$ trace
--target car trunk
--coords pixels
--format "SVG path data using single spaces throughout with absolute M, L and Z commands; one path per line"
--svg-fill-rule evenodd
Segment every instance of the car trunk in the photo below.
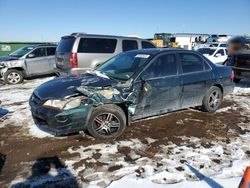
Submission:
M 65 36 L 67 37 L 62 37 L 57 48 L 55 56 L 56 60 L 56 67 L 61 70 L 63 71 L 67 71 L 71 68 L 70 59 L 71 54 L 73 46 L 75 41 L 75 37 L 73 36 Z

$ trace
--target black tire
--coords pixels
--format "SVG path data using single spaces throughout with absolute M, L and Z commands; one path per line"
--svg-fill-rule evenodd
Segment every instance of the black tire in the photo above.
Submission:
M 13 84 L 18 84 L 22 82 L 23 82 L 23 78 L 24 76 L 23 72 L 15 69 L 10 69 L 6 71 L 3 76 L 4 82 L 8 84 L 15 85 Z
M 238 84 L 241 80 L 240 78 L 235 78 L 233 79 L 234 83 Z
M 203 99 L 202 105 L 202 109 L 207 112 L 215 112 L 219 107 L 222 102 L 223 98 L 223 96 L 222 92 L 220 88 L 215 86 L 212 86 L 206 93 Z
M 120 107 L 116 105 L 109 104 L 107 105 L 102 105 L 95 108 L 92 113 L 90 117 L 87 125 L 87 129 L 88 131 L 93 137 L 101 139 L 106 139 L 115 138 L 121 135 L 124 131 L 126 127 L 126 117 L 123 111 Z

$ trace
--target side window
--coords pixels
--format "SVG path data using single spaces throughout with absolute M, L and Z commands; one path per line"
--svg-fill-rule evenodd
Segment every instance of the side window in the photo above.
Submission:
M 34 58 L 46 56 L 45 48 L 39 48 L 37 49 L 36 49 L 31 53 L 34 54 Z
M 197 55 L 190 53 L 182 53 L 178 54 L 180 55 L 181 64 L 183 73 L 187 73 L 194 72 L 202 71 L 204 70 L 204 66 L 203 59 Z
M 50 56 L 55 55 L 56 48 L 54 47 L 48 47 L 47 50 L 47 56 Z
M 122 48 L 124 52 L 126 51 L 138 49 L 138 45 L 137 41 L 133 40 L 123 40 L 122 43 Z
M 221 54 L 221 56 L 222 56 L 226 55 L 224 53 L 224 51 L 225 50 L 221 49 L 217 51 L 215 55 L 217 54 Z
M 83 53 L 114 53 L 116 48 L 117 41 L 116 39 L 112 39 L 96 38 L 81 38 L 79 44 L 78 48 L 78 52 Z
M 154 48 L 156 47 L 152 44 L 148 42 L 144 41 L 142 41 L 141 44 L 143 49 L 146 48 Z
M 154 60 L 149 66 L 142 74 L 143 77 L 148 78 L 155 78 L 159 77 L 176 75 L 177 73 L 177 67 L 176 58 L 174 54 L 165 54 L 167 55 L 163 55 Z

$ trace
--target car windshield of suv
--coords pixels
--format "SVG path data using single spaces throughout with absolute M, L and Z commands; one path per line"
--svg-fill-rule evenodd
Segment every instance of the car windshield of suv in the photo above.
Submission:
M 99 71 L 103 73 L 109 77 L 121 80 L 127 80 L 131 78 L 134 73 L 148 61 L 151 55 L 146 53 L 140 52 L 142 53 L 134 52 L 126 52 L 128 53 L 123 53 L 116 56 L 105 62 L 104 64 L 97 68 L 97 71 Z
M 23 47 L 11 53 L 10 56 L 21 57 L 25 55 L 35 48 L 36 47 L 30 46 L 26 46 L 24 47 Z
M 215 49 L 205 48 L 202 48 L 198 49 L 198 51 L 199 52 L 204 55 L 204 54 L 211 55 L 215 52 Z

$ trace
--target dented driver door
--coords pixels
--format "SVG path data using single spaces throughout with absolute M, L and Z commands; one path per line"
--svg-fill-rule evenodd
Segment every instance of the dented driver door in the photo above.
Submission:
M 137 98 L 137 103 L 133 119 L 139 119 L 156 115 L 163 114 L 167 112 L 176 110 L 180 108 L 181 94 L 181 84 L 180 79 L 178 75 L 178 69 L 176 61 L 175 53 L 167 53 L 155 58 L 145 69 L 140 76 L 136 84 L 136 85 L 140 85 L 140 91 Z

